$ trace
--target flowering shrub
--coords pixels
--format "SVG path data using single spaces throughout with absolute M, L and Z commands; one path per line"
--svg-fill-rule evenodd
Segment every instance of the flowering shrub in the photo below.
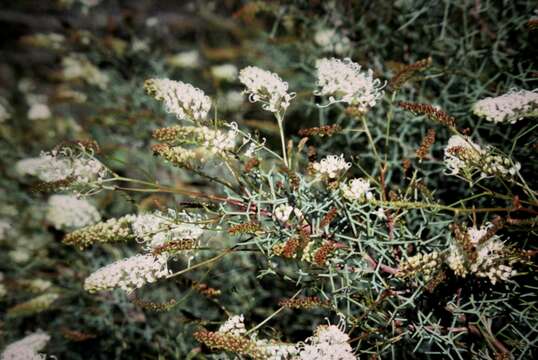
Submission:
M 409 358 L 492 359 L 531 358 L 536 349 L 538 310 L 535 240 L 538 208 L 535 120 L 538 104 L 526 61 L 508 70 L 501 65 L 513 49 L 491 55 L 495 61 L 481 64 L 461 49 L 469 63 L 460 63 L 457 56 L 445 58 L 429 47 L 422 61 L 402 56 L 406 63 L 390 64 L 382 36 L 403 36 L 424 11 L 405 4 L 380 6 L 414 10 L 408 17 L 389 19 L 394 35 L 381 25 L 366 49 L 356 34 L 371 28 L 356 19 L 360 5 L 351 10 L 334 3 L 305 8 L 301 1 L 290 5 L 249 2 L 219 25 L 246 43 L 235 56 L 236 48 L 167 49 L 165 40 L 157 52 L 152 41 L 132 37 L 128 41 L 108 34 L 99 40 L 86 31 L 27 35 L 20 40 L 25 45 L 63 54 L 51 78 L 60 83 L 49 92 L 31 80 L 19 80 L 20 101 L 0 101 L 0 130 L 14 134 L 15 155 L 5 149 L 6 187 L 0 194 L 0 241 L 6 266 L 0 270 L 1 331 L 10 335 L 2 343 L 2 359 L 86 356 L 88 349 L 98 349 L 97 357 L 304 359 Z M 497 19 L 495 10 L 458 4 L 473 15 L 483 43 L 509 46 L 504 31 L 492 33 L 483 17 Z M 269 41 L 253 40 L 233 23 L 240 21 L 263 27 L 264 16 L 275 17 Z M 21 116 L 32 124 L 26 132 L 49 131 L 55 135 L 22 149 L 25 128 L 13 120 Z M 444 10 L 437 39 L 449 51 L 454 42 L 450 11 Z M 143 33 L 158 40 L 162 35 L 158 18 L 143 18 Z M 86 13 L 100 9 L 99 2 L 82 1 L 70 4 Z M 246 50 L 250 47 L 266 51 L 273 64 Z M 76 104 L 83 104 L 90 115 L 78 121 Z M 310 34 L 289 45 L 284 34 Z M 310 19 L 309 10 L 326 14 L 326 20 Z M 201 10 L 199 21 L 213 13 L 214 7 Z M 500 28 L 513 28 L 511 20 L 501 20 Z M 510 10 L 503 10 L 517 18 L 520 10 Z M 415 30 L 426 39 L 429 31 Z

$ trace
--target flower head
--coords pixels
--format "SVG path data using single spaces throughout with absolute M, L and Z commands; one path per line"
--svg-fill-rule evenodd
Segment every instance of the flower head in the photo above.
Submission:
M 288 93 L 288 84 L 281 79 L 277 74 L 252 66 L 247 67 L 242 69 L 239 74 L 239 79 L 246 87 L 245 93 L 249 94 L 249 100 L 252 102 L 261 102 L 263 105 L 263 109 L 274 113 L 281 113 L 285 111 L 294 97 L 296 93 Z
M 444 160 L 452 175 L 460 174 L 463 170 L 464 175 L 468 171 L 479 171 L 482 177 L 496 175 L 505 177 L 514 176 L 521 167 L 520 163 L 514 161 L 508 157 L 499 153 L 493 148 L 488 146 L 484 149 L 470 140 L 469 138 L 458 135 L 453 135 L 449 140 L 444 152 L 445 155 Z
M 141 240 L 146 242 L 146 246 L 148 250 L 152 250 L 173 241 L 188 240 L 197 240 L 205 231 L 199 226 L 191 223 L 194 219 L 185 213 L 178 214 L 170 208 L 166 214 L 159 211 L 152 213 L 138 215 L 132 223 L 132 228 L 136 237 Z M 186 221 L 183 223 L 177 223 L 182 220 Z
M 316 359 L 339 360 L 356 360 L 352 349 L 348 342 L 350 337 L 337 326 L 334 325 L 322 326 L 317 327 L 315 335 L 307 339 L 306 343 L 301 351 L 300 351 L 298 359 L 305 360 Z
M 373 71 L 361 72 L 361 66 L 353 62 L 349 59 L 340 60 L 335 58 L 328 59 L 324 58 L 318 60 L 316 64 L 319 89 L 314 94 L 321 96 L 329 96 L 330 104 L 338 102 L 343 102 L 355 107 L 361 112 L 366 112 L 370 107 L 374 106 L 379 98 L 384 94 L 380 80 L 373 78 Z
M 479 277 L 488 278 L 493 285 L 500 281 L 505 281 L 518 273 L 511 267 L 515 261 L 508 258 L 504 244 L 497 235 L 487 236 L 490 229 L 491 224 L 478 228 L 473 226 L 467 229 L 466 236 L 469 242 L 469 246 L 463 246 L 459 243 L 455 243 L 450 246 L 450 251 L 447 260 L 449 267 L 453 270 L 456 275 L 463 277 L 470 273 L 474 274 Z
M 444 160 L 452 176 L 460 173 L 461 169 L 467 166 L 471 162 L 477 162 L 485 152 L 479 145 L 471 141 L 469 138 L 458 135 L 453 135 L 449 140 L 444 152 Z
M 107 176 L 108 172 L 107 168 L 99 161 L 92 156 L 92 149 L 87 148 L 79 144 L 79 148 L 74 149 L 66 147 L 48 152 L 42 152 L 39 158 L 29 158 L 18 161 L 15 166 L 15 170 L 19 176 L 30 175 L 36 176 L 42 181 L 48 183 L 65 183 L 58 187 L 62 189 L 67 188 L 74 188 L 85 189 L 90 188 L 94 185 L 99 183 Z
M 46 218 L 56 229 L 63 230 L 70 230 L 90 225 L 100 221 L 101 217 L 97 209 L 91 204 L 87 200 L 79 199 L 75 196 L 67 195 L 52 195 L 48 201 L 48 209 L 46 214 Z
M 357 201 L 364 202 L 372 199 L 373 197 L 371 192 L 370 181 L 360 178 L 350 180 L 349 184 L 342 184 L 341 189 L 342 189 L 342 193 L 345 198 L 350 201 Z
M 149 255 L 138 255 L 117 261 L 102 268 L 93 273 L 84 281 L 84 289 L 91 293 L 110 290 L 116 288 L 120 288 L 126 292 L 130 292 L 145 285 L 145 284 L 154 282 L 158 279 L 167 276 L 169 272 L 167 264 L 167 255 L 161 255 L 157 256 Z
M 247 331 L 245 327 L 243 314 L 237 315 L 231 317 L 219 327 L 218 332 L 223 333 L 240 336 L 240 335 L 244 335 Z
M 351 163 L 346 162 L 343 155 L 338 156 L 334 155 L 330 155 L 318 162 L 312 163 L 312 168 L 316 174 L 323 178 L 330 180 L 334 180 L 338 177 L 344 172 L 351 167 Z
M 150 79 L 145 81 L 144 87 L 148 94 L 158 100 L 163 102 L 167 112 L 175 115 L 179 119 L 189 120 L 197 122 L 205 119 L 211 107 L 211 99 L 201 90 L 183 82 L 166 79 Z
M 490 97 L 477 101 L 473 106 L 472 110 L 476 115 L 484 118 L 489 121 L 496 123 L 510 123 L 512 124 L 528 116 L 534 116 L 538 115 L 538 88 L 533 91 L 521 90 L 517 91 L 515 90 L 511 91 L 506 94 L 496 97 Z

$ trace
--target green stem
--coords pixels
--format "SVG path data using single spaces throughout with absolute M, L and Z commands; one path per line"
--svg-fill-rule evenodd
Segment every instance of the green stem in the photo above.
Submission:
M 283 124 L 283 119 L 281 114 L 277 113 L 276 115 L 277 121 L 279 128 L 281 140 L 283 157 L 284 163 L 287 168 L 289 168 L 287 156 L 286 146 L 285 139 Z
M 371 146 L 375 157 L 378 162 L 381 163 L 381 160 L 378 154 L 377 150 L 370 132 L 367 124 L 366 119 L 364 116 L 361 116 L 361 120 L 363 124 L 365 133 L 366 133 Z

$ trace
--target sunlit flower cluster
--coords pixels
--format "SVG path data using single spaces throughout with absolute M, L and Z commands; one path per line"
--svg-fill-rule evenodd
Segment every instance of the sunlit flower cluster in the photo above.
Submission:
M 484 118 L 489 121 L 496 123 L 509 123 L 513 124 L 522 119 L 529 116 L 538 116 L 538 88 L 533 91 L 521 90 L 514 90 L 500 96 L 494 97 L 490 97 L 477 101 L 473 106 L 473 111 L 476 115 Z
M 200 121 L 205 120 L 211 107 L 211 100 L 203 91 L 189 84 L 168 79 L 150 79 L 145 82 L 144 86 L 148 94 L 158 100 L 163 102 L 166 111 L 175 115 L 179 119 L 195 121 Z
M 295 93 L 288 93 L 288 84 L 281 79 L 277 74 L 259 68 L 257 67 L 249 66 L 240 70 L 239 77 L 240 82 L 244 84 L 246 88 L 245 93 L 249 95 L 249 100 L 252 102 L 261 102 L 263 105 L 263 109 L 275 113 L 282 113 L 287 109 L 295 95 Z
M 84 289 L 91 293 L 119 288 L 127 292 L 131 292 L 136 289 L 141 287 L 148 283 L 152 283 L 168 275 L 167 256 L 165 255 L 154 256 L 150 254 L 144 255 L 139 254 L 128 258 L 117 261 L 102 268 L 93 273 L 84 281 Z
M 343 102 L 355 107 L 361 112 L 366 112 L 371 107 L 375 105 L 378 99 L 382 97 L 384 93 L 382 89 L 383 87 L 380 80 L 373 78 L 373 71 L 361 72 L 361 66 L 348 59 L 341 60 L 333 58 L 329 59 L 319 59 L 316 64 L 318 81 L 317 84 L 319 88 L 314 94 L 321 96 L 329 96 L 330 104 L 338 102 Z
M 63 230 L 72 230 L 93 224 L 100 221 L 101 217 L 97 209 L 85 199 L 80 199 L 75 196 L 69 195 L 54 195 L 49 198 L 46 216 L 46 220 L 53 225 L 56 229 Z

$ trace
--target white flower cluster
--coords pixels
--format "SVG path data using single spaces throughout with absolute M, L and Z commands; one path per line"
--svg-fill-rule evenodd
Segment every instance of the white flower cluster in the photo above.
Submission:
M 71 230 L 94 224 L 99 221 L 100 221 L 101 217 L 97 209 L 91 204 L 87 200 L 79 199 L 75 196 L 67 195 L 54 195 L 49 198 L 46 216 L 46 220 L 52 224 L 56 229 L 63 230 Z
M 46 358 L 46 356 L 38 353 L 40 351 L 46 346 L 50 339 L 49 335 L 43 332 L 37 332 L 27 336 L 22 339 L 12 343 L 5 348 L 0 357 L 1 360 L 42 360 Z
M 169 273 L 167 262 L 168 257 L 164 255 L 155 256 L 150 254 L 144 255 L 139 254 L 131 257 L 120 260 L 101 268 L 92 274 L 85 280 L 84 285 L 85 290 L 91 293 L 102 291 L 111 290 L 115 288 L 120 288 L 128 293 L 149 283 L 154 282 L 160 278 L 167 276 Z
M 188 239 L 197 240 L 205 232 L 200 226 L 186 222 L 192 222 L 193 218 L 184 213 L 178 215 L 173 209 L 169 209 L 167 214 L 159 211 L 152 213 L 139 215 L 132 221 L 132 228 L 137 238 L 147 243 L 147 249 L 152 250 L 170 241 Z M 181 220 L 187 221 L 184 223 L 177 223 Z
M 483 178 L 490 175 L 513 176 L 521 169 L 521 163 L 513 161 L 509 158 L 505 156 L 490 154 L 484 158 L 483 162 L 485 162 L 481 168 Z
M 442 262 L 440 255 L 437 251 L 430 252 L 432 253 L 419 254 L 412 256 L 402 261 L 400 265 L 399 270 L 400 274 L 404 275 L 408 275 L 416 273 L 421 273 L 426 280 L 430 278 L 435 271 L 441 266 Z
M 41 180 L 45 182 L 55 182 L 69 179 L 72 184 L 79 185 L 87 185 L 94 182 L 100 182 L 105 178 L 108 172 L 106 168 L 97 160 L 84 154 L 76 156 L 66 149 L 54 150 L 50 152 L 42 152 L 39 158 L 29 158 L 18 161 L 14 167 L 19 176 L 30 175 L 36 176 Z
M 27 114 L 28 119 L 33 120 L 42 120 L 47 119 L 52 117 L 52 113 L 48 105 L 44 103 L 36 103 L 38 102 L 31 104 Z
M 223 64 L 219 65 L 212 66 L 210 70 L 211 74 L 214 78 L 218 80 L 232 82 L 236 80 L 238 76 L 238 70 L 236 66 L 232 64 Z
M 479 228 L 473 227 L 467 228 L 467 233 L 477 255 L 476 260 L 472 262 L 469 261 L 461 248 L 456 244 L 452 244 L 450 248 L 450 252 L 447 258 L 447 263 L 457 276 L 466 277 L 467 274 L 472 273 L 479 277 L 488 278 L 493 285 L 500 281 L 505 281 L 518 273 L 510 266 L 513 262 L 504 260 L 504 243 L 498 239 L 498 236 L 494 236 L 482 243 L 479 241 L 486 235 L 490 224 Z
M 314 42 L 325 52 L 333 52 L 339 55 L 346 53 L 351 49 L 351 43 L 349 38 L 336 31 L 335 29 L 322 29 L 317 31 L 314 35 Z
M 226 131 L 211 129 L 204 126 L 199 128 L 200 133 L 203 139 L 203 146 L 207 147 L 211 151 L 218 153 L 222 153 L 226 151 L 229 151 L 235 148 L 236 142 L 237 129 L 233 129 Z
M 296 344 L 283 343 L 270 340 L 263 339 L 256 340 L 256 347 L 263 349 L 266 356 L 268 360 L 276 360 L 297 359 L 297 355 L 299 354 L 299 350 Z
M 232 316 L 225 322 L 219 327 L 218 332 L 232 334 L 230 335 L 240 336 L 246 334 L 247 331 L 244 322 L 244 318 L 243 314 L 237 315 Z
M 196 50 L 189 50 L 191 51 L 186 51 L 175 54 L 166 58 L 166 63 L 173 67 L 182 68 L 197 68 L 200 64 L 200 53 Z
M 538 115 L 538 88 L 532 91 L 522 90 L 517 91 L 515 90 L 511 91 L 506 94 L 496 97 L 490 97 L 477 101 L 472 108 L 474 114 L 494 123 L 515 123 L 525 117 Z
M 65 57 L 62 61 L 64 79 L 69 81 L 78 80 L 82 80 L 91 85 L 97 86 L 101 89 L 105 89 L 109 83 L 109 79 L 108 75 L 102 72 L 95 66 L 82 54 L 72 54 L 72 55 Z
M 342 184 L 341 187 L 342 193 L 345 198 L 350 201 L 355 201 L 364 202 L 373 199 L 373 195 L 371 191 L 370 182 L 362 178 L 358 178 L 350 180 L 349 184 Z
M 178 119 L 197 121 L 201 121 L 205 119 L 211 107 L 211 99 L 201 90 L 183 82 L 166 79 L 150 79 L 145 82 L 145 88 L 148 94 L 156 99 L 164 103 L 165 110 L 169 113 L 175 114 Z
M 304 221 L 304 216 L 302 212 L 297 208 L 295 208 L 287 204 L 280 204 L 275 207 L 274 211 L 274 215 L 275 219 L 282 223 L 286 223 L 289 219 L 292 213 L 296 216 L 295 217 L 299 219 Z
M 318 162 L 312 163 L 312 167 L 313 171 L 323 178 L 333 180 L 340 176 L 344 172 L 348 170 L 351 166 L 351 163 L 345 161 L 343 154 L 339 156 L 333 155 L 329 155 L 325 158 Z
M 319 326 L 313 336 L 307 339 L 306 343 L 299 353 L 298 359 L 305 360 L 319 359 L 330 360 L 354 360 L 357 358 L 353 355 L 353 351 L 349 343 L 349 336 L 342 331 L 336 325 L 331 325 L 327 326 Z
M 355 107 L 361 112 L 365 112 L 371 107 L 375 105 L 378 99 L 382 97 L 384 93 L 380 79 L 374 79 L 372 69 L 365 72 L 361 72 L 361 66 L 347 58 L 343 60 L 334 58 L 328 59 L 320 59 L 316 62 L 317 74 L 318 79 L 317 84 L 319 89 L 313 93 L 320 96 L 329 96 L 330 104 L 339 102 L 343 102 Z
M 250 102 L 261 102 L 264 110 L 276 113 L 283 113 L 288 107 L 291 101 L 295 97 L 295 93 L 288 93 L 288 84 L 281 79 L 277 74 L 253 66 L 249 66 L 240 70 L 239 77 L 240 82 L 245 85 L 246 89 L 244 92 L 249 95 Z
M 454 272 L 458 276 L 465 278 L 468 273 L 468 270 L 466 264 L 466 258 L 463 252 L 457 244 L 451 244 L 449 249 L 449 253 L 447 257 L 446 261 L 448 265 Z
M 479 160 L 481 156 L 485 154 L 485 151 L 477 144 L 471 141 L 469 138 L 458 135 L 452 135 L 450 138 L 444 152 L 444 160 L 449 170 L 451 175 L 459 174 L 462 168 L 466 167 L 468 162 L 473 161 L 475 162 Z
M 492 175 L 513 176 L 520 169 L 521 165 L 504 156 L 494 154 L 491 148 L 483 149 L 467 137 L 456 135 L 452 135 L 444 151 L 444 160 L 446 165 L 449 170 L 451 175 L 456 175 L 461 173 L 464 169 L 475 170 L 479 170 L 483 178 Z

